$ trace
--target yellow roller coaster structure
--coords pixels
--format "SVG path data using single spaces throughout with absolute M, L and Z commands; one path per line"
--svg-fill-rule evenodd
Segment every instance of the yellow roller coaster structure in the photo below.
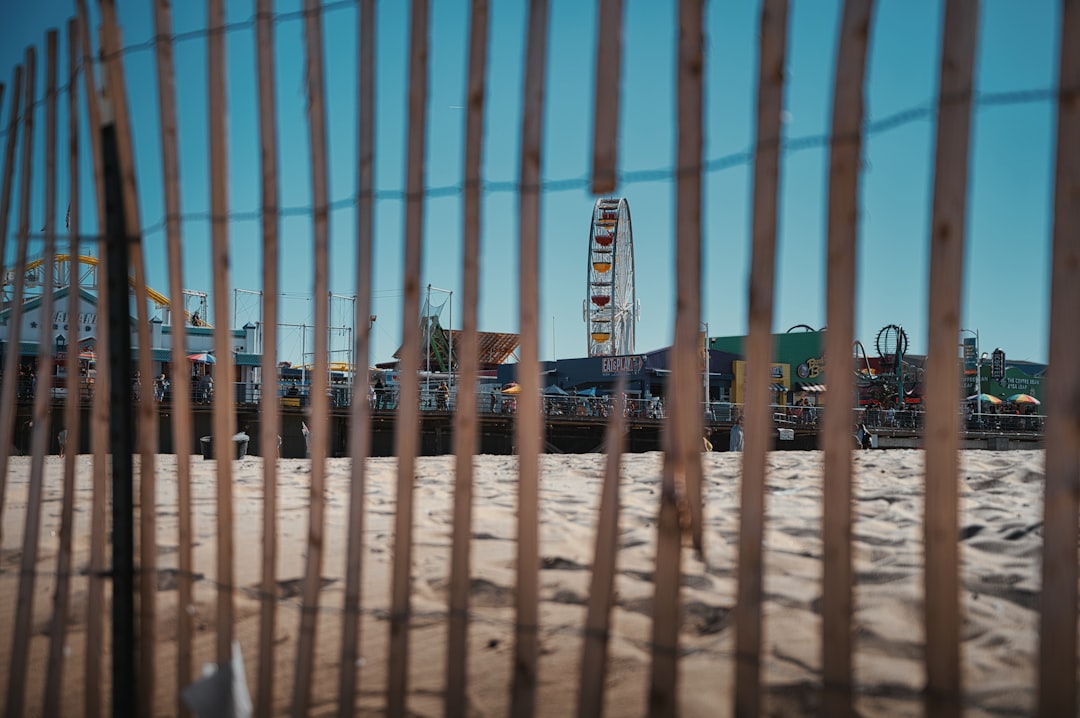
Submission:
M 27 287 L 36 287 L 44 285 L 45 259 L 41 258 L 29 262 L 23 270 L 24 280 Z M 54 268 L 54 286 L 67 286 L 69 282 L 71 255 L 57 253 L 55 257 Z M 99 258 L 88 255 L 78 255 L 77 262 L 89 268 L 89 282 L 84 283 L 81 278 L 77 283 L 79 287 L 88 286 L 95 289 L 98 285 L 97 274 L 99 266 Z M 157 308 L 171 309 L 170 300 L 164 295 L 150 287 L 146 287 L 147 295 Z M 4 298 L 5 303 L 12 301 L 9 290 L 15 283 L 15 269 L 6 269 L 3 276 Z M 186 322 L 191 322 L 191 314 L 185 307 L 184 312 Z M 129 275 L 129 286 L 135 288 L 135 278 Z M 209 327 L 213 326 L 202 318 L 199 325 Z

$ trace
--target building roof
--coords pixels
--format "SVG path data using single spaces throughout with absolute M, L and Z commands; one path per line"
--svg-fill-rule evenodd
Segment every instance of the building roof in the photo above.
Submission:
M 478 332 L 479 356 L 479 370 L 490 369 L 502 364 L 513 355 L 520 343 L 519 335 L 515 333 L 485 332 Z M 458 330 L 444 330 L 443 332 L 448 335 L 454 347 L 458 346 L 461 339 L 462 332 Z M 380 368 L 392 368 L 397 365 L 397 361 L 376 364 Z M 399 360 L 401 356 L 401 347 L 393 354 L 394 360 Z M 436 357 L 429 347 L 429 356 L 433 362 Z M 421 365 L 425 364 L 425 358 L 422 352 L 421 357 Z

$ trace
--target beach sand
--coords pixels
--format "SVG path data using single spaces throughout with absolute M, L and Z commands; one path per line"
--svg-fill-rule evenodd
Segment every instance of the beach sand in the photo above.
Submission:
M 961 454 L 962 658 L 966 716 L 1034 714 L 1044 453 L 967 451 Z M 856 707 L 862 715 L 914 716 L 923 715 L 922 542 L 923 452 L 911 450 L 855 452 L 854 526 Z M 813 715 L 819 712 L 822 570 L 822 453 L 774 451 L 769 458 L 765 559 L 763 675 L 766 710 L 773 715 Z M 539 716 L 563 716 L 575 712 L 584 617 L 605 457 L 596 454 L 541 457 Z M 685 551 L 683 563 L 680 701 L 683 716 L 725 716 L 732 711 L 740 455 L 710 452 L 703 457 L 707 483 L 705 562 Z M 478 456 L 475 485 L 468 699 L 473 716 L 506 715 L 513 658 L 517 458 L 512 456 Z M 649 682 L 652 584 L 661 454 L 624 456 L 615 604 L 605 704 L 608 716 L 642 716 Z M 442 715 L 454 456 L 419 458 L 415 487 L 414 562 L 408 710 L 417 717 Z M 396 470 L 394 459 L 370 459 L 367 482 L 359 707 L 363 715 L 379 715 L 384 707 Z M 280 460 L 278 594 L 275 689 L 276 713 L 286 714 L 291 700 L 300 614 L 299 584 L 305 565 L 310 467 L 307 460 Z M 327 464 L 326 542 L 311 715 L 330 715 L 336 711 L 350 461 L 336 458 Z M 262 458 L 250 457 L 235 463 L 236 562 L 235 634 L 242 647 L 250 686 L 256 686 L 262 525 Z M 157 713 L 175 715 L 177 517 L 175 456 L 158 456 L 158 576 Z M 47 458 L 27 704 L 33 716 L 41 709 L 61 510 L 61 460 Z M 197 664 L 212 660 L 215 638 L 215 462 L 192 458 L 195 525 Z M 86 610 L 91 457 L 79 456 L 78 464 L 73 593 L 68 628 L 64 715 L 81 714 Z M 8 676 L 31 459 L 13 458 L 4 510 L 0 581 L 0 675 Z

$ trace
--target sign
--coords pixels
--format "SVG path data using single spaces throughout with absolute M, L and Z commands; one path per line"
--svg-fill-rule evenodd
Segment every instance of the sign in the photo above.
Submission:
M 637 355 L 630 355 L 626 356 L 601 357 L 601 372 L 605 375 L 632 374 L 640 372 L 644 364 L 644 357 Z
M 975 372 L 977 368 L 977 352 L 976 339 L 972 337 L 966 337 L 963 341 L 963 355 L 965 370 L 971 372 Z
M 993 351 L 991 357 L 991 378 L 996 381 L 1001 381 L 1005 375 L 1005 352 L 999 348 Z

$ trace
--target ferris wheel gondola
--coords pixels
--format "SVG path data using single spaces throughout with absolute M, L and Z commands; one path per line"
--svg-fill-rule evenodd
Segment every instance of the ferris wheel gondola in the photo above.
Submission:
M 590 224 L 586 298 L 583 305 L 583 313 L 588 331 L 588 356 L 613 356 L 633 354 L 635 350 L 635 332 L 639 309 L 635 286 L 632 229 L 628 202 L 623 198 L 597 199 Z

